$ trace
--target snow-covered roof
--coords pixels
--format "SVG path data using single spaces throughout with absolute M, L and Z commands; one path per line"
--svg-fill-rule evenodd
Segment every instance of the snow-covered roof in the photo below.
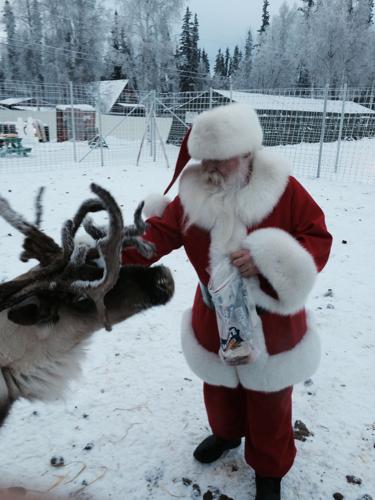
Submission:
M 53 111 L 56 109 L 53 107 L 49 106 L 38 106 L 40 107 L 32 106 L 14 106 L 13 110 L 14 108 L 15 110 L 32 111 Z
M 128 83 L 129 79 L 123 79 L 119 80 L 106 80 L 98 82 L 94 82 L 86 84 L 86 87 L 91 95 L 95 97 L 96 101 L 98 97 L 98 90 L 100 95 L 100 108 L 102 112 L 106 113 L 110 112 L 111 109 Z
M 145 106 L 144 104 L 134 103 L 124 103 L 118 102 L 117 104 L 123 107 L 128 108 L 145 108 Z
M 57 104 L 56 109 L 61 110 L 71 109 L 72 108 L 77 109 L 83 111 L 95 111 L 95 109 L 93 106 L 85 104 L 77 104 L 69 105 L 71 104 L 67 105 L 58 105 Z
M 9 98 L 1 100 L 0 103 L 1 104 L 8 106 L 18 104 L 23 102 L 28 101 L 32 99 L 31 97 L 24 97 L 22 98 Z
M 254 109 L 261 110 L 282 110 L 312 112 L 323 112 L 324 103 L 324 99 L 296 97 L 292 96 L 283 96 L 235 91 L 231 92 L 228 90 L 218 90 L 214 89 L 214 91 L 229 99 L 231 98 L 235 102 L 242 102 L 250 104 Z M 366 107 L 348 100 L 345 104 L 345 113 L 360 114 L 374 114 L 374 111 Z M 342 108 L 342 101 L 327 99 L 327 112 L 341 114 Z

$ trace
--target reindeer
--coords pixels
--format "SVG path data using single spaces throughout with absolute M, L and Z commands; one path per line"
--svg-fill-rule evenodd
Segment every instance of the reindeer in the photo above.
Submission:
M 39 264 L 12 280 L 0 284 L 0 428 L 7 416 L 14 401 L 21 397 L 31 400 L 51 400 L 60 397 L 69 381 L 79 373 L 81 360 L 89 337 L 104 326 L 108 330 L 114 325 L 145 309 L 168 302 L 174 291 L 174 282 L 169 269 L 163 266 L 148 267 L 120 265 L 121 250 L 124 246 L 135 245 L 142 254 L 150 258 L 154 249 L 139 238 L 146 226 L 141 217 L 143 202 L 139 205 L 134 215 L 134 225 L 124 227 L 121 210 L 109 192 L 96 184 L 91 184 L 91 190 L 97 196 L 83 202 L 73 218 L 66 221 L 62 228 L 62 246 L 40 230 L 42 211 L 41 199 L 43 188 L 39 192 L 36 202 L 36 224 L 28 223 L 21 215 L 14 211 L 4 198 L 0 197 L 0 215 L 25 236 L 21 261 L 27 261 L 32 258 L 38 260 Z M 87 214 L 106 209 L 109 219 L 108 230 L 95 226 Z M 76 233 L 82 225 L 94 243 L 77 242 Z

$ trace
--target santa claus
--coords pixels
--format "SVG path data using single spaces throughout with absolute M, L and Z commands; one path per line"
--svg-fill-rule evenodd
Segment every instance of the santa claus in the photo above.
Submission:
M 204 401 L 212 435 L 204 439 L 194 451 L 195 460 L 209 464 L 220 458 L 225 451 L 238 447 L 244 437 L 245 460 L 256 473 L 256 500 L 279 500 L 281 479 L 291 467 L 296 453 L 292 425 L 292 385 L 310 378 L 317 368 L 320 356 L 320 344 L 312 316 L 303 308 L 317 276 L 328 260 L 332 239 L 326 227 L 322 210 L 303 187 L 291 174 L 290 166 L 284 159 L 262 147 L 262 129 L 256 113 L 249 105 L 231 104 L 206 111 L 198 116 L 182 144 L 173 179 L 166 192 L 180 175 L 178 196 L 171 200 L 150 198 L 146 204 L 149 225 L 144 238 L 154 244 L 156 250 L 153 260 L 146 260 L 133 249 L 124 251 L 123 262 L 150 264 L 173 250 L 183 247 L 199 279 L 193 307 L 185 312 L 182 321 L 182 346 L 187 362 L 194 373 L 203 380 Z M 226 364 L 219 356 L 220 342 L 215 311 L 207 286 L 213 269 L 227 258 L 247 282 L 261 322 L 258 358 L 248 363 L 235 366 Z

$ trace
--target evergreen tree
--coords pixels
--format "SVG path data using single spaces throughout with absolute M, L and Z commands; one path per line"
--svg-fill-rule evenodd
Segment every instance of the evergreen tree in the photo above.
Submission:
M 237 73 L 240 67 L 242 56 L 242 54 L 237 44 L 234 49 L 233 56 L 231 60 L 231 62 L 229 70 L 229 74 L 233 76 Z
M 199 35 L 199 25 L 198 20 L 196 12 L 194 16 L 194 21 L 192 25 L 191 32 L 191 59 L 192 69 L 197 68 L 199 61 L 199 51 L 198 47 Z
M 188 7 L 183 18 L 182 29 L 180 37 L 180 44 L 177 53 L 177 67 L 180 73 L 180 91 L 185 91 L 198 90 L 202 86 L 201 75 L 198 76 L 200 64 L 200 54 L 198 45 L 199 37 L 199 24 L 197 14 L 194 15 L 194 19 L 192 21 L 192 13 Z
M 261 34 L 265 32 L 270 23 L 270 19 L 269 8 L 270 4 L 269 0 L 263 0 L 262 17 L 262 23 L 260 29 L 257 31 Z
M 214 76 L 220 77 L 225 76 L 225 61 L 224 56 L 222 53 L 221 49 L 219 49 L 215 59 L 214 74 Z
M 107 64 L 106 73 L 109 79 L 113 80 L 124 79 L 125 77 L 123 70 L 123 58 L 122 54 L 121 49 L 120 37 L 125 37 L 124 31 L 120 28 L 118 11 L 115 9 L 113 23 L 110 33 L 110 44 L 108 52 L 106 59 L 107 59 L 106 64 Z
M 231 57 L 230 52 L 228 47 L 227 47 L 225 52 L 224 61 L 224 69 L 222 77 L 223 76 L 230 76 L 231 61 Z
M 187 7 L 183 18 L 181 35 L 180 36 L 180 41 L 179 48 L 177 54 L 177 67 L 180 73 L 180 81 L 179 88 L 181 92 L 187 91 L 191 90 L 193 84 L 192 77 L 190 74 L 190 65 L 192 58 L 192 25 L 191 21 L 192 13 L 188 7 Z
M 209 75 L 210 71 L 210 65 L 208 55 L 204 48 L 203 50 L 202 48 L 201 57 L 201 66 L 203 66 L 203 72 Z
M 313 0 L 301 0 L 303 4 L 303 6 L 298 9 L 303 12 L 306 17 L 308 17 L 310 14 L 315 4 L 315 1 Z M 349 0 L 347 1 L 351 1 L 353 0 Z
M 374 0 L 367 0 L 368 2 L 369 13 L 368 16 L 368 22 L 370 25 L 373 24 L 373 18 L 374 4 Z

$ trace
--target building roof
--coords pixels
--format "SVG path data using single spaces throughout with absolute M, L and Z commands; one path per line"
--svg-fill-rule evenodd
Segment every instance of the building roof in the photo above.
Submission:
M 213 91 L 229 99 L 232 97 L 232 101 L 237 102 L 242 102 L 250 104 L 255 110 L 275 110 L 292 111 L 315 112 L 323 112 L 324 103 L 324 99 L 274 95 L 266 94 L 245 92 L 213 89 Z M 344 112 L 354 114 L 374 114 L 374 111 L 366 107 L 351 101 L 346 101 Z M 327 112 L 341 114 L 342 108 L 342 100 L 337 100 L 327 99 Z
M 0 101 L 0 105 L 10 106 L 22 103 L 28 101 L 32 100 L 32 98 L 30 97 L 24 97 L 20 98 L 7 98 Z
M 93 82 L 86 84 L 86 88 L 90 94 L 95 99 L 96 103 L 99 95 L 100 98 L 100 110 L 104 113 L 109 113 L 124 89 L 127 87 L 129 80 L 127 79 L 123 79 L 119 80 L 105 80 L 101 81 Z
M 95 111 L 95 109 L 93 106 L 85 104 L 76 104 L 70 105 L 72 104 L 69 104 L 65 105 L 58 105 L 57 104 L 56 109 L 61 110 L 65 110 L 73 108 L 76 109 L 83 111 Z

